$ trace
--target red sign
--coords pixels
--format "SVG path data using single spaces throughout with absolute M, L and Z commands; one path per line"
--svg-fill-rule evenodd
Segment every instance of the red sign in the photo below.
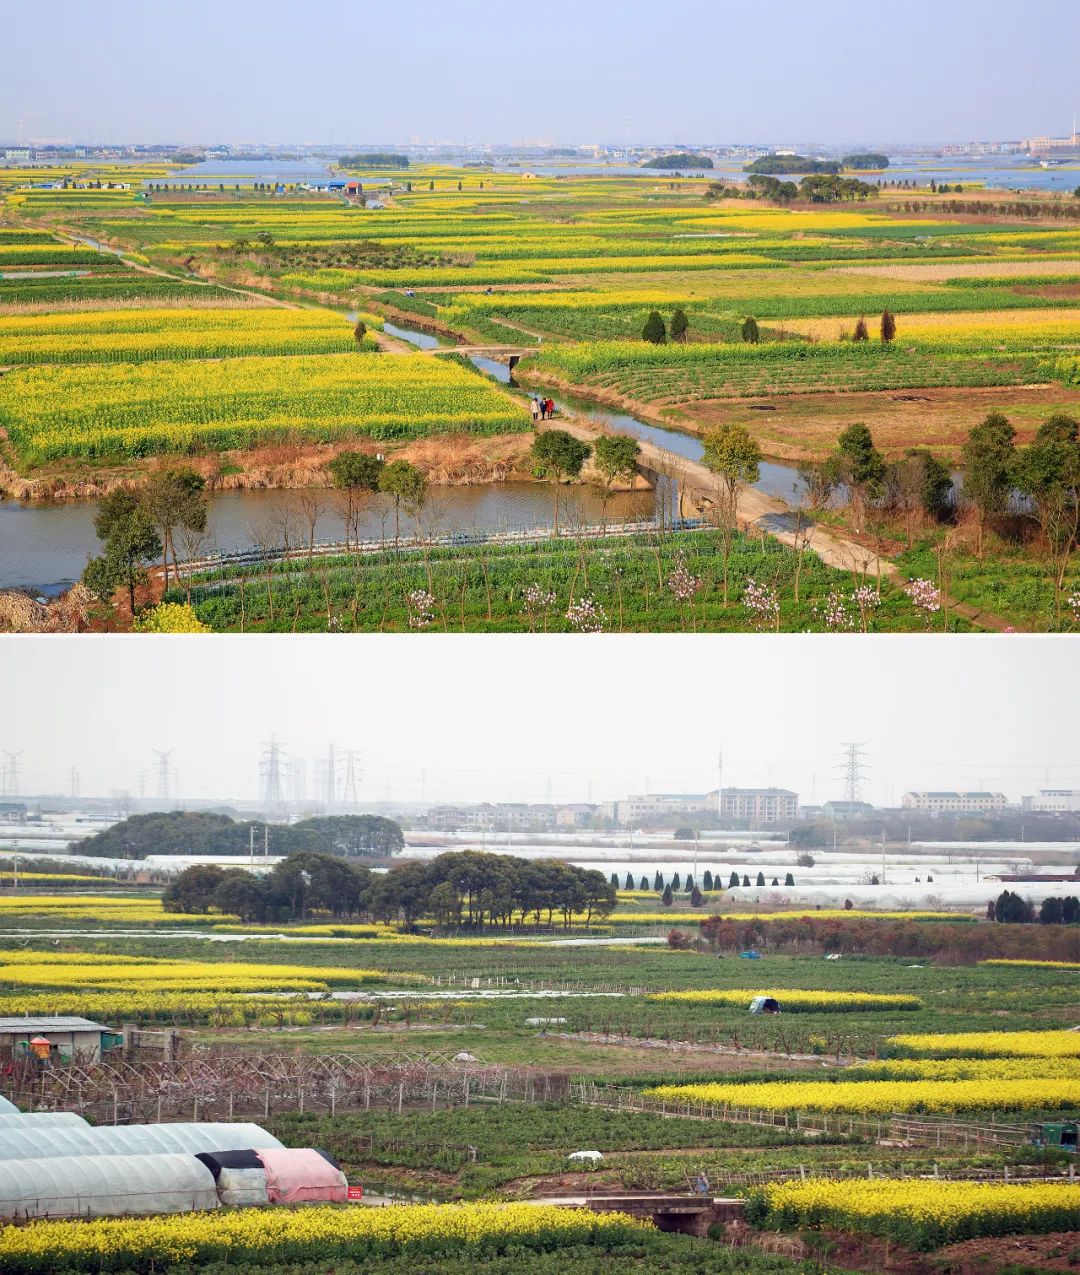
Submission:
M 347 1198 L 349 1201 L 360 1200 L 363 1198 L 363 1190 L 362 1186 L 350 1186 L 347 1187 Z

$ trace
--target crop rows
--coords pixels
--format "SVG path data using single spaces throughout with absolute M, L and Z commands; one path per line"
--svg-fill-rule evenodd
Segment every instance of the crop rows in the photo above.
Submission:
M 918 1249 L 928 1249 L 971 1238 L 1026 1232 L 1072 1230 L 1080 1208 L 1080 1185 L 1038 1184 L 1011 1184 L 929 1181 L 838 1181 L 823 1178 L 767 1186 L 754 1196 L 749 1213 L 751 1221 L 784 1229 L 812 1227 L 874 1233 Z
M 287 355 L 345 353 L 358 348 L 349 327 L 337 316 L 318 310 L 251 309 L 135 310 L 0 318 L 0 364 L 108 362 L 133 362 L 151 359 L 217 358 L 244 355 Z
M 0 379 L 0 420 L 25 465 L 60 457 L 143 456 L 165 452 L 241 448 L 290 436 L 320 443 L 349 438 L 415 438 L 451 430 L 486 435 L 528 428 L 526 411 L 470 370 L 424 356 L 373 356 L 300 355 L 282 359 L 251 357 L 213 363 L 194 360 L 25 368 Z

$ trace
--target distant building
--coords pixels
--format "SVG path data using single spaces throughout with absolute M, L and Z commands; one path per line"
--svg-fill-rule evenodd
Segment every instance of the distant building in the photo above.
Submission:
M 28 814 L 26 805 L 20 802 L 0 801 L 0 821 L 7 822 L 25 822 Z
M 100 1061 L 103 1049 L 115 1045 L 120 1037 L 112 1029 L 82 1017 L 64 1016 L 44 1017 L 0 1017 L 0 1056 L 7 1055 L 21 1057 L 33 1052 L 39 1057 L 67 1061 L 77 1058 L 81 1061 L 94 1062 Z
M 798 794 L 792 791 L 778 788 L 723 788 L 720 808 L 722 817 L 754 824 L 759 824 L 794 821 L 798 818 Z
M 555 827 L 562 829 L 583 829 L 591 827 L 597 808 L 590 804 L 574 803 L 555 809 Z
M 861 801 L 839 800 L 831 800 L 826 802 L 822 808 L 823 817 L 833 820 L 847 820 L 865 817 L 873 813 L 874 807 L 869 803 Z
M 902 806 L 905 810 L 919 810 L 934 814 L 939 813 L 987 813 L 1004 810 L 1009 803 L 1003 793 L 982 791 L 909 791 L 903 795 Z
M 620 825 L 629 826 L 660 820 L 685 817 L 716 811 L 716 793 L 700 794 L 650 794 L 634 795 L 613 804 L 613 817 Z
M 5 159 L 11 161 L 30 162 L 32 158 L 32 152 L 30 148 L 26 147 L 14 147 L 10 148 L 6 148 L 4 154 Z
M 1033 137 L 1025 140 L 1021 143 L 1022 149 L 1033 155 L 1053 155 L 1062 156 L 1074 154 L 1080 154 L 1080 134 L 1075 129 L 1070 136 L 1057 138 L 1046 136 Z
M 1080 812 L 1080 789 L 1053 789 L 1041 790 L 1037 795 L 1022 797 L 1023 810 L 1037 813 L 1061 813 Z

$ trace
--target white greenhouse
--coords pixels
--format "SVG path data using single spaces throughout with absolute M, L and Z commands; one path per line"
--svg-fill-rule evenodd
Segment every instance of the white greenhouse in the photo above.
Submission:
M 87 1130 L 92 1128 L 84 1118 L 72 1112 L 43 1112 L 23 1113 L 13 1108 L 10 1112 L 0 1109 L 0 1151 L 4 1150 L 6 1133 L 16 1130 L 29 1130 L 65 1128 Z
M 0 1157 L 0 1218 L 91 1217 L 172 1213 L 217 1208 L 219 1203 L 215 1182 L 211 1171 L 191 1154 L 160 1154 L 86 1155 L 79 1154 L 7 1163 Z
M 58 1157 L 124 1156 L 222 1151 L 243 1148 L 281 1148 L 281 1142 L 257 1125 L 249 1123 L 173 1123 L 142 1125 L 87 1127 L 41 1123 L 5 1130 L 0 1135 L 0 1160 L 37 1160 Z
M 0 1096 L 0 1114 L 13 1114 L 18 1112 L 18 1108 L 4 1097 Z

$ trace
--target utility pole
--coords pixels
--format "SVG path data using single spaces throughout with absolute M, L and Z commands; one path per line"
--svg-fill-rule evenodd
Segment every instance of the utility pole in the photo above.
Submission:
M 249 828 L 249 865 L 252 869 L 254 866 L 254 823 L 252 823 Z
M 80 794 L 80 771 L 75 767 L 69 767 L 69 793 L 72 800 L 77 799 Z
M 722 830 L 723 824 L 723 752 L 718 752 L 717 769 L 718 786 L 717 809 L 719 825 Z

